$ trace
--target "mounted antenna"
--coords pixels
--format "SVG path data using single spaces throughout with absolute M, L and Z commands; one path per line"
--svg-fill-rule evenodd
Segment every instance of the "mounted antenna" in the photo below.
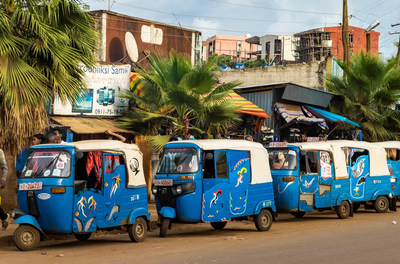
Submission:
M 126 50 L 127 54 L 132 62 L 137 62 L 139 56 L 137 44 L 135 39 L 132 33 L 128 32 L 126 32 L 125 35 L 125 42 Z

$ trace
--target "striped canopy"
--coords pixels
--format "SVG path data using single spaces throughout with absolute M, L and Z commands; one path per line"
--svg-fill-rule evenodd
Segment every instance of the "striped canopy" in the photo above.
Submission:
M 269 116 L 264 110 L 260 108 L 256 105 L 249 101 L 232 91 L 228 95 L 229 98 L 232 103 L 241 107 L 237 112 L 239 113 L 246 114 L 259 117 L 262 118 L 270 118 Z

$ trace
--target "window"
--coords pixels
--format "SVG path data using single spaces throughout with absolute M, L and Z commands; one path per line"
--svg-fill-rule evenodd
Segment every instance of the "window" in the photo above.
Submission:
M 160 165 L 157 172 L 160 173 L 193 173 L 198 171 L 198 159 L 197 150 L 193 148 L 167 148 L 164 152 Z
M 324 32 L 322 35 L 322 40 L 330 40 L 330 32 Z
M 399 159 L 399 150 L 394 148 L 387 148 L 386 150 L 385 148 L 387 155 L 387 160 L 398 161 Z
M 353 34 L 349 34 L 349 42 L 353 42 Z
M 214 155 L 213 151 L 204 151 L 203 154 L 203 178 L 215 178 L 215 170 Z
M 282 45 L 282 41 L 279 39 L 275 39 L 274 44 L 274 52 L 275 54 L 279 54 L 281 53 Z
M 289 149 L 268 149 L 269 155 L 270 168 L 273 170 L 295 170 L 297 167 L 297 156 L 296 151 Z
M 307 174 L 314 173 L 318 173 L 318 162 L 319 158 L 318 155 L 318 151 L 303 151 L 301 152 L 300 165 L 300 174 Z
M 65 178 L 70 176 L 71 168 L 71 155 L 68 151 L 46 150 L 36 151 L 30 153 L 27 160 L 26 164 L 22 172 L 21 177 L 28 178 L 32 177 L 37 178 L 55 177 L 57 178 L 61 177 Z
M 226 153 L 225 151 L 215 151 L 216 161 L 217 174 L 217 178 L 228 178 L 227 170 Z

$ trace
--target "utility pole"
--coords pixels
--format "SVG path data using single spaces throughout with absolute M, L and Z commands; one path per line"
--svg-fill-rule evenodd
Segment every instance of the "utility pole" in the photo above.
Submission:
M 389 32 L 390 35 L 397 34 L 399 34 L 399 40 L 397 54 L 397 64 L 395 65 L 399 66 L 400 62 L 400 32 L 398 31 L 394 31 L 396 32 Z M 400 25 L 400 23 L 396 23 L 391 25 L 392 27 Z
M 349 40 L 348 21 L 348 15 L 347 0 L 343 0 L 343 9 L 342 28 L 342 33 L 343 53 L 343 60 L 346 65 L 349 65 L 350 61 L 350 55 Z

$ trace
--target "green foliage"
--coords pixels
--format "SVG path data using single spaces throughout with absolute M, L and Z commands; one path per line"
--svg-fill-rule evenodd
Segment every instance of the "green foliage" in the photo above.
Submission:
M 244 63 L 246 69 L 247 68 L 254 68 L 263 67 L 264 65 L 265 60 L 263 59 L 259 60 L 249 60 Z
M 224 55 L 218 55 L 215 53 L 213 53 L 210 58 L 209 60 L 214 61 L 218 67 L 225 65 L 226 65 L 232 68 L 232 70 L 235 66 L 234 62 L 233 61 L 232 56 Z
M 8 151 L 15 152 L 26 144 L 26 140 L 30 135 L 43 131 L 47 123 L 46 113 L 44 109 L 44 103 L 52 99 L 54 95 L 58 95 L 62 101 L 73 101 L 81 90 L 85 89 L 85 83 L 83 79 L 83 73 L 79 65 L 94 66 L 95 62 L 94 55 L 96 40 L 96 32 L 92 27 L 93 21 L 91 17 L 81 9 L 79 1 L 73 0 L 32 0 L 28 1 L 20 0 L 6 0 L 0 2 L 0 99 L 2 103 L 0 107 L 0 146 Z
M 172 52 L 169 59 L 150 55 L 150 65 L 148 70 L 140 70 L 144 85 L 142 95 L 138 96 L 130 91 L 122 96 L 136 103 L 136 107 L 132 110 L 127 111 L 119 120 L 119 127 L 132 130 L 142 135 L 149 137 L 151 142 L 157 146 L 161 146 L 167 142 L 172 135 L 186 138 L 191 134 L 200 134 L 209 130 L 213 131 L 226 128 L 238 119 L 236 112 L 238 108 L 227 101 L 227 95 L 236 86 L 241 83 L 237 81 L 222 84 L 216 87 L 217 82 L 215 62 L 211 59 L 206 63 L 200 63 L 194 66 L 185 58 Z M 172 134 L 158 139 L 154 136 L 171 130 Z
M 400 98 L 400 68 L 395 67 L 396 61 L 385 62 L 377 56 L 362 53 L 353 58 L 352 64 L 348 66 L 343 61 L 337 60 L 338 64 L 343 70 L 345 74 L 342 78 L 335 76 L 328 76 L 326 87 L 331 92 L 337 95 L 331 102 L 331 110 L 335 112 L 339 113 L 360 124 L 365 138 L 369 141 L 378 141 L 396 139 L 396 133 L 400 133 L 399 111 L 394 110 L 396 105 Z

